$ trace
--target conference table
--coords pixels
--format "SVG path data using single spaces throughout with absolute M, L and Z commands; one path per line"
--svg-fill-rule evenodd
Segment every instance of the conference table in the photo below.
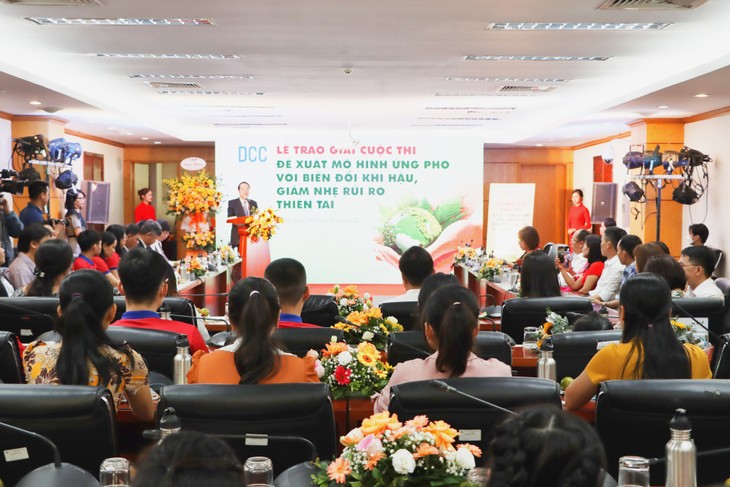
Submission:
M 215 271 L 210 271 L 200 278 L 190 280 L 179 285 L 178 290 L 180 296 L 190 299 L 199 308 L 207 308 L 212 316 L 221 316 L 225 314 L 225 308 L 227 300 L 227 294 L 230 289 L 233 274 L 236 267 L 241 262 L 240 258 L 235 261 L 221 266 Z

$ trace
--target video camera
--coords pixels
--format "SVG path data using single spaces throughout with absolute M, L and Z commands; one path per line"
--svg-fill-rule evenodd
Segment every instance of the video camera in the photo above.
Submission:
M 13 194 L 23 194 L 23 188 L 27 186 L 30 181 L 26 180 L 18 180 L 18 172 L 13 170 L 3 169 L 0 172 L 0 192 L 5 192 Z

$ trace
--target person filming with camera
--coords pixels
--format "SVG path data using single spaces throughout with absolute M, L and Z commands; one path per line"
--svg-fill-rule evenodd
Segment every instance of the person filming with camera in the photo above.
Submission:
M 18 216 L 13 210 L 13 199 L 11 193 L 3 192 L 0 195 L 0 243 L 5 251 L 6 265 L 11 264 L 15 257 L 15 251 L 10 237 L 18 238 L 24 227 Z

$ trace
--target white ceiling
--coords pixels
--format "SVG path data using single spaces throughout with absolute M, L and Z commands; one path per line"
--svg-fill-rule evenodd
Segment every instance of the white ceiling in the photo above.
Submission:
M 373 0 L 358 3 L 347 0 L 281 0 L 254 2 L 222 0 L 101 0 L 103 5 L 53 7 L 0 4 L 0 106 L 0 110 L 14 114 L 46 114 L 48 107 L 61 108 L 54 115 L 70 121 L 68 128 L 126 144 L 199 142 L 213 140 L 224 127 L 236 126 L 253 132 L 329 130 L 356 137 L 372 132 L 478 134 L 487 144 L 572 145 L 628 130 L 626 123 L 637 118 L 688 116 L 730 105 L 730 45 L 730 0 L 712 0 L 693 10 L 597 10 L 603 0 Z M 668 22 L 674 24 L 660 31 L 487 31 L 491 22 Z M 138 18 L 212 19 L 213 26 L 96 26 L 38 25 L 25 17 Z M 163 60 L 99 58 L 88 53 L 229 54 L 239 58 L 225 60 Z M 233 91 L 263 95 L 164 95 L 144 81 L 195 82 L 206 91 Z M 608 56 L 608 61 L 464 61 L 465 55 Z M 253 80 L 215 80 L 197 79 L 145 80 L 129 78 L 130 74 L 253 75 Z M 450 77 L 562 78 L 571 81 L 546 83 L 463 81 L 446 81 Z M 546 92 L 505 96 L 497 91 L 504 85 L 552 87 Z M 28 104 L 31 98 L 43 102 L 39 108 Z M 693 98 L 699 92 L 711 94 L 709 98 Z

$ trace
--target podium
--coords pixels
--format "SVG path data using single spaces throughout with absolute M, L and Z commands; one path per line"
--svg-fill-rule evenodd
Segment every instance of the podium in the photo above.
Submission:
M 227 223 L 235 225 L 237 229 L 239 237 L 239 246 L 238 251 L 241 258 L 240 271 L 242 279 L 246 277 L 246 268 L 248 263 L 247 258 L 248 233 L 247 216 L 243 216 L 239 217 L 232 217 L 227 219 Z

